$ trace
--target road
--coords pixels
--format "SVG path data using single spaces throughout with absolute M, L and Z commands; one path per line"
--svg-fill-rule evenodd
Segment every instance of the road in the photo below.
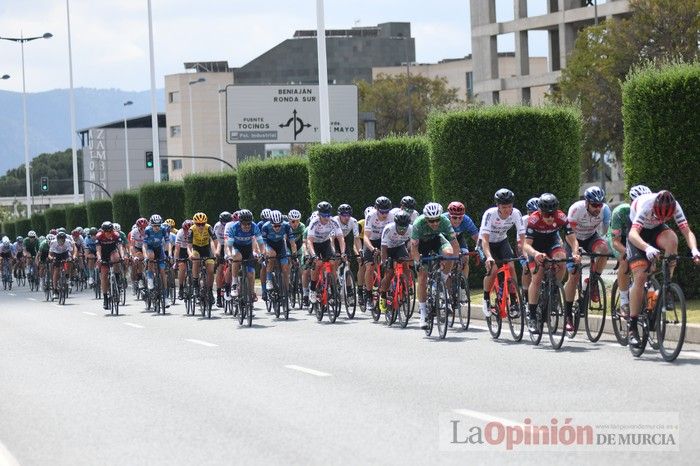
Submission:
M 212 320 L 184 316 L 184 305 L 174 305 L 164 317 L 143 311 L 143 305 L 130 299 L 119 317 L 106 316 L 99 303 L 86 294 L 71 295 L 66 306 L 43 302 L 40 295 L 22 289 L 0 293 L 0 464 L 33 465 L 356 464 L 533 464 L 566 462 L 572 464 L 696 464 L 700 433 L 698 385 L 700 347 L 688 344 L 675 364 L 664 363 L 655 351 L 636 360 L 606 334 L 598 344 L 567 340 L 561 352 L 550 350 L 546 337 L 538 348 L 528 343 L 513 344 L 507 335 L 495 343 L 479 320 L 469 331 L 451 331 L 445 341 L 425 337 L 414 320 L 407 329 L 389 328 L 358 311 L 356 320 L 318 323 L 304 311 L 294 311 L 288 322 L 275 320 L 258 303 L 253 328 L 239 328 L 237 321 L 218 312 Z M 678 451 L 673 452 L 589 451 L 525 451 L 479 450 L 443 441 L 447 419 L 461 419 L 464 425 L 501 418 L 500 413 L 566 413 L 586 411 L 607 419 L 621 411 L 633 412 L 640 421 L 651 420 L 649 412 L 679 412 Z

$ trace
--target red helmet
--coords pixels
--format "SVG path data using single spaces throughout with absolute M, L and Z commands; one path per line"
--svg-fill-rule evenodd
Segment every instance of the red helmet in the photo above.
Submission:
M 448 211 L 450 215 L 462 215 L 465 213 L 465 209 L 464 205 L 460 202 L 456 201 L 454 201 L 450 203 L 448 207 Z
M 232 215 L 232 221 L 234 221 L 234 222 L 239 220 L 239 211 L 235 211 Z
M 56 235 L 57 233 L 57 229 L 53 228 L 54 229 L 51 229 L 49 233 L 53 235 Z
M 73 229 L 71 233 L 74 238 L 76 238 L 80 236 L 80 231 L 77 229 Z
M 182 229 L 186 231 L 188 231 L 190 228 L 194 223 L 191 219 L 186 219 L 188 220 L 183 221 L 182 225 Z
M 673 217 L 676 209 L 676 201 L 672 193 L 666 190 L 661 190 L 656 196 L 653 209 L 653 212 L 657 219 L 664 221 Z
M 136 225 L 139 229 L 143 229 L 147 227 L 148 225 L 148 221 L 146 218 L 142 217 L 136 221 Z

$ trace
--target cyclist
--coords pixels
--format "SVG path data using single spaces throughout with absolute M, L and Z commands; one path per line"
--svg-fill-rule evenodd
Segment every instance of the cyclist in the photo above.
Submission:
M 289 240 L 292 249 L 291 254 L 296 255 L 296 246 L 295 237 L 289 224 L 283 221 L 282 214 L 279 210 L 273 210 L 270 215 L 270 220 L 263 225 L 261 232 L 265 248 L 265 253 L 268 258 L 270 267 L 274 266 L 274 261 L 279 260 L 282 271 L 282 277 L 285 283 L 289 283 L 289 265 L 288 252 L 286 244 Z M 263 300 L 267 300 L 267 281 L 262 284 L 262 290 Z M 271 280 L 271 274 L 268 270 L 266 279 Z
M 38 271 L 40 277 L 44 277 L 45 269 L 47 264 L 50 244 L 56 236 L 49 234 L 40 243 L 38 248 L 38 252 L 36 260 Z M 45 280 L 44 284 L 44 288 L 48 289 L 49 285 Z
M 304 256 L 303 249 L 305 238 L 304 234 L 307 226 L 301 221 L 301 212 L 295 209 L 291 209 L 288 213 L 289 224 L 295 239 L 297 253 L 294 259 L 295 261 Z M 302 306 L 309 306 L 308 298 L 310 271 L 300 263 L 301 282 L 303 293 Z M 289 240 L 287 246 L 291 251 L 291 243 Z
M 632 270 L 634 283 L 640 285 L 632 286 L 630 290 L 630 316 L 629 345 L 639 345 L 639 338 L 637 327 L 638 316 L 642 306 L 644 289 L 642 285 L 646 282 L 648 274 L 646 270 L 649 262 L 653 262 L 662 249 L 665 254 L 672 255 L 677 253 L 678 245 L 678 238 L 674 231 L 667 226 L 666 222 L 673 219 L 680 230 L 687 244 L 696 263 L 700 263 L 700 252 L 697 247 L 697 242 L 680 205 L 669 191 L 663 190 L 657 193 L 644 194 L 638 197 L 632 202 L 630 210 L 630 218 L 632 222 L 627 239 L 627 254 L 629 265 Z M 675 268 L 675 263 L 671 263 L 669 269 L 672 275 Z
M 170 250 L 169 233 L 169 228 L 167 225 L 163 226 L 163 221 L 161 216 L 157 214 L 153 214 L 149 220 L 149 226 L 145 229 L 142 247 L 143 254 L 149 261 L 149 266 L 146 274 L 147 288 L 151 291 L 154 287 L 154 275 L 156 268 L 156 263 L 159 270 L 163 290 L 167 290 L 167 277 L 165 271 L 166 264 L 165 261 Z
M 312 218 L 309 224 L 307 232 L 307 251 L 313 260 L 318 256 L 321 260 L 314 263 L 311 276 L 309 299 L 311 303 L 317 303 L 316 289 L 316 285 L 322 261 L 327 260 L 331 260 L 332 271 L 335 275 L 336 260 L 332 260 L 336 253 L 331 238 L 337 239 L 341 251 L 345 251 L 345 241 L 340 226 L 332 218 L 332 205 L 326 201 L 322 201 L 317 204 L 317 209 L 318 215 Z
M 207 271 L 207 281 L 206 285 L 210 301 L 214 301 L 212 287 L 214 279 L 214 269 L 215 263 L 212 251 L 217 250 L 216 238 L 212 226 L 207 223 L 208 219 L 205 213 L 201 212 L 196 212 L 192 218 L 194 224 L 189 231 L 189 241 L 190 245 L 188 247 L 189 257 L 192 262 L 192 273 L 195 291 L 194 292 L 197 296 L 199 288 L 199 273 L 202 262 L 204 263 Z
M 390 213 L 392 217 L 396 215 L 399 211 L 403 211 L 409 214 L 410 222 L 413 223 L 418 216 L 418 213 L 416 209 L 416 201 L 413 197 L 409 196 L 404 196 L 400 202 L 400 206 L 392 209 Z
M 603 232 L 606 236 L 610 224 L 611 210 L 605 202 L 605 194 L 603 190 L 595 185 L 586 189 L 583 200 L 579 200 L 570 206 L 567 217 L 569 222 L 569 228 L 575 235 L 577 246 L 581 248 L 588 253 L 609 254 L 606 241 L 599 234 L 597 230 L 602 227 Z M 579 279 L 580 268 L 568 265 L 569 275 L 565 285 L 565 299 L 566 331 L 573 330 L 572 312 L 573 304 Z M 598 280 L 592 280 L 590 294 L 592 302 L 599 302 Z M 598 257 L 595 261 L 595 267 L 598 273 L 602 272 L 607 262 L 607 257 Z M 567 241 L 565 245 L 567 255 L 571 256 L 573 246 Z
M 364 275 L 364 292 L 367 311 L 372 309 L 372 302 L 371 295 L 373 283 L 373 275 L 374 271 L 372 265 L 377 258 L 378 260 L 381 252 L 381 236 L 385 226 L 393 221 L 393 217 L 391 213 L 392 204 L 390 199 L 384 196 L 380 196 L 375 201 L 374 208 L 366 218 L 363 238 L 364 246 L 362 259 L 366 264 Z
M 14 275 L 16 278 L 21 276 L 23 272 L 24 256 L 24 248 L 23 244 L 24 238 L 21 236 L 17 236 L 15 241 L 13 244 L 14 248 L 13 255 L 14 260 L 15 258 L 14 267 Z
M 189 231 L 193 224 L 192 219 L 186 219 L 182 224 L 181 228 L 176 235 L 175 246 L 173 256 L 177 261 L 179 290 L 178 299 L 182 300 L 184 297 L 184 289 L 187 265 L 187 259 L 189 258 L 190 240 Z
M 131 273 L 131 278 L 133 282 L 138 282 L 141 289 L 146 287 L 143 276 L 144 262 L 143 247 L 143 243 L 145 236 L 145 231 L 148 226 L 148 220 L 141 216 L 136 222 L 129 235 L 130 246 L 133 263 Z
M 466 236 L 469 235 L 475 243 L 478 241 L 479 234 L 479 230 L 471 218 L 465 212 L 465 207 L 461 202 L 453 201 L 448 206 L 448 211 L 442 215 L 449 220 L 451 226 L 455 233 L 457 241 L 459 245 L 459 251 L 465 255 L 469 250 Z M 469 270 L 469 261 L 467 257 L 463 257 L 461 261 L 463 276 L 468 280 Z
M 225 235 L 228 257 L 234 260 L 232 267 L 232 290 L 231 294 L 235 297 L 238 296 L 238 274 L 241 264 L 241 260 L 249 260 L 257 257 L 263 244 L 263 239 L 257 225 L 253 221 L 253 217 L 252 212 L 246 209 L 239 210 L 239 221 L 228 223 L 225 230 Z M 255 267 L 251 264 L 247 264 L 246 269 L 248 276 L 248 283 L 250 283 L 250 294 L 251 302 L 255 301 L 254 285 L 253 287 Z
M 97 241 L 96 236 L 99 230 L 95 227 L 91 227 L 87 232 L 85 239 L 85 248 L 86 252 L 87 266 L 89 271 L 88 282 L 89 286 L 92 286 L 94 283 L 94 279 L 95 265 L 97 249 Z
M 216 260 L 217 265 L 216 270 L 216 277 L 217 293 L 216 304 L 219 308 L 223 307 L 223 291 L 225 283 L 229 283 L 229 278 L 224 276 L 224 269 L 223 265 L 225 261 L 225 228 L 228 223 L 232 221 L 233 217 L 231 213 L 227 211 L 220 212 L 219 218 L 213 228 L 215 238 L 217 243 Z
M 6 236 L 4 236 L 0 245 L 0 270 L 4 270 L 3 265 L 6 261 L 11 268 L 14 255 L 14 245 L 10 241 L 10 239 Z
M 272 210 L 268 208 L 263 208 L 260 214 L 260 220 L 257 224 L 259 230 L 262 231 L 262 228 L 265 223 L 270 220 L 270 217 Z M 259 274 L 262 289 L 265 290 L 266 288 L 267 273 L 266 272 L 266 263 L 263 261 L 260 268 L 260 276 Z M 266 295 L 264 291 L 261 298 L 266 301 Z
M 103 307 L 105 310 L 109 308 L 109 287 L 108 274 L 109 266 L 115 267 L 115 273 L 117 276 L 117 282 L 120 283 L 121 269 L 121 259 L 124 255 L 121 240 L 119 233 L 115 231 L 113 223 L 109 221 L 102 222 L 100 230 L 96 236 L 97 243 L 96 252 L 97 260 L 100 265 L 100 272 L 101 288 L 103 296 Z
M 395 213 L 393 221 L 385 226 L 382 232 L 381 241 L 381 259 L 382 263 L 386 263 L 389 257 L 395 261 L 401 261 L 405 262 L 410 261 L 410 255 L 406 246 L 411 237 L 412 227 L 409 213 L 403 210 Z M 380 296 L 379 307 L 381 312 L 385 312 L 387 308 L 387 304 L 386 293 L 394 274 L 393 268 L 386 266 L 386 271 L 380 285 Z
M 345 249 L 344 251 L 347 256 L 351 253 L 357 256 L 362 246 L 359 236 L 359 231 L 358 222 L 352 215 L 352 207 L 348 204 L 341 204 L 338 208 L 337 215 L 332 219 L 337 222 L 340 227 L 345 239 Z M 334 246 L 339 250 L 339 243 L 335 240 Z M 351 232 L 353 240 L 352 242 L 349 241 Z
M 626 248 L 627 238 L 631 224 L 630 215 L 630 203 L 621 203 L 612 211 L 610 228 L 608 229 L 607 238 L 608 247 L 618 261 L 617 270 L 617 280 L 620 297 L 620 312 L 626 319 L 629 315 L 629 292 L 630 278 L 628 274 L 629 268 L 626 253 Z M 636 185 L 631 188 L 629 192 L 630 201 L 634 201 L 639 196 L 645 194 L 650 194 L 652 191 L 647 186 L 641 185 Z
M 27 238 L 25 238 L 23 242 L 24 256 L 27 260 L 29 265 L 29 261 L 34 261 L 37 255 L 39 247 L 39 241 L 36 232 L 32 230 L 28 232 Z
M 67 239 L 67 235 L 63 230 L 57 234 L 55 239 L 50 243 L 48 256 L 49 260 L 60 262 L 62 261 L 68 264 L 68 268 L 67 272 L 69 277 L 71 272 L 70 265 L 70 261 L 75 258 L 75 250 L 72 242 Z M 52 286 L 54 299 L 58 298 L 58 289 L 57 285 L 60 267 L 54 267 L 52 277 Z
M 531 275 L 530 270 L 527 266 L 528 262 L 527 258 L 522 258 L 520 262 L 522 268 L 521 277 L 522 293 L 523 297 L 528 297 L 528 292 L 529 286 L 531 279 Z M 539 197 L 534 197 L 529 199 L 526 206 L 527 215 L 523 216 L 523 220 L 522 222 L 525 228 L 527 228 L 529 218 L 534 212 L 538 210 L 539 201 Z
M 443 211 L 441 204 L 431 202 L 424 206 L 423 213 L 414 221 L 411 236 L 411 251 L 415 266 L 418 271 L 418 285 L 417 292 L 419 304 L 421 329 L 427 328 L 426 290 L 427 276 L 427 271 L 420 267 L 420 258 L 433 254 L 440 254 L 444 256 L 456 256 L 460 248 L 453 229 L 448 218 L 442 215 Z M 446 261 L 441 264 L 443 278 L 447 281 L 449 271 L 452 264 Z
M 538 210 L 529 216 L 523 251 L 528 256 L 531 272 L 531 281 L 528 291 L 528 326 L 532 332 L 539 331 L 535 319 L 540 287 L 544 276 L 544 267 L 540 267 L 534 274 L 534 266 L 543 264 L 546 257 L 559 260 L 566 258 L 566 252 L 562 246 L 559 231 L 565 228 L 567 241 L 571 247 L 574 263 L 580 262 L 575 234 L 570 229 L 566 214 L 559 209 L 559 202 L 555 195 L 550 193 L 544 193 L 539 197 Z M 557 267 L 556 272 L 557 281 L 561 282 L 566 271 L 566 267 Z
M 77 227 L 71 231 L 71 235 L 72 241 L 74 245 L 75 250 L 75 255 L 76 259 L 80 256 L 81 260 L 75 260 L 74 271 L 76 273 L 76 277 L 81 277 L 84 273 L 83 269 L 85 265 L 83 260 L 84 256 L 85 244 L 84 238 L 82 237 L 81 232 Z
M 513 192 L 508 189 L 502 188 L 495 193 L 494 198 L 496 206 L 488 209 L 483 214 L 480 231 L 481 245 L 485 259 L 487 273 L 483 280 L 484 294 L 484 301 L 483 312 L 485 317 L 489 317 L 491 312 L 490 291 L 497 273 L 497 269 L 494 265 L 501 261 L 514 258 L 514 253 L 508 240 L 507 233 L 515 225 L 517 237 L 517 250 L 521 251 L 525 237 L 525 228 L 520 211 L 513 206 L 515 196 Z M 510 261 L 509 266 L 511 275 L 515 281 L 514 285 L 518 287 L 514 263 Z M 516 302 L 518 297 L 514 296 L 515 289 L 509 289 L 511 296 L 511 302 Z
M 362 311 L 365 312 L 365 297 L 363 289 L 364 287 L 364 279 L 366 267 L 365 263 L 362 257 L 359 257 L 358 264 L 357 279 L 358 299 L 358 303 Z M 363 245 L 364 243 L 364 228 L 367 216 L 375 209 L 371 206 L 367 206 L 364 211 L 364 217 L 358 221 L 358 237 Z

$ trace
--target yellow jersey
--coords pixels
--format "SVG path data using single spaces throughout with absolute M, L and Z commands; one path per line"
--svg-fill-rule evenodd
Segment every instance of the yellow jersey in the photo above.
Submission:
M 214 234 L 213 229 L 211 225 L 207 223 L 203 228 L 199 228 L 198 226 L 194 225 L 190 228 L 190 239 L 193 246 L 202 247 L 209 246 L 212 238 L 214 238 Z
M 358 238 L 363 239 L 364 228 L 365 224 L 365 219 L 360 219 L 362 220 L 358 220 L 358 227 L 359 231 Z

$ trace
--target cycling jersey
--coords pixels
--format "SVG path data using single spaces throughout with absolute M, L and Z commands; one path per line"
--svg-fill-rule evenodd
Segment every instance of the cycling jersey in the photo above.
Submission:
M 117 232 L 113 231 L 99 231 L 96 236 L 96 241 L 101 245 L 116 245 L 120 240 L 120 236 Z
M 194 225 L 189 229 L 189 240 L 193 246 L 202 247 L 206 247 L 210 246 L 210 241 L 215 238 L 213 229 L 210 224 L 206 223 L 202 229 Z
M 424 215 L 420 215 L 413 224 L 412 227 L 411 239 L 422 241 L 429 241 L 441 235 L 448 241 L 455 239 L 455 232 L 452 227 L 448 218 L 440 215 L 438 228 L 434 230 L 428 223 Z
M 169 243 L 169 228 L 167 225 L 163 224 L 158 231 L 155 231 L 152 226 L 148 226 L 145 231 L 143 242 L 147 247 L 147 248 L 152 250 L 158 248 L 162 248 Z
M 304 223 L 300 222 L 296 228 L 292 228 L 292 232 L 298 242 L 301 239 L 304 234 L 306 227 Z
M 610 224 L 611 212 L 609 206 L 605 204 L 598 215 L 594 216 L 588 211 L 585 200 L 580 200 L 571 205 L 567 215 L 570 227 L 579 241 L 583 241 L 588 239 L 595 235 L 599 226 L 603 224 L 603 229 L 606 231 Z
M 131 240 L 134 244 L 134 248 L 141 249 L 143 245 L 143 241 L 145 237 L 145 228 L 144 230 L 140 230 L 137 228 L 135 228 L 131 230 L 130 235 Z
M 479 231 L 473 221 L 468 215 L 464 214 L 462 219 L 460 223 L 456 226 L 454 226 L 450 223 L 450 225 L 457 236 L 462 236 L 465 232 L 469 234 L 469 236 L 477 235 Z M 443 213 L 442 216 L 450 222 L 450 214 L 448 213 Z
M 385 246 L 389 248 L 394 248 L 405 244 L 411 237 L 413 226 L 409 224 L 407 228 L 403 234 L 401 234 L 397 231 L 395 222 L 391 222 L 385 226 L 382 232 L 381 239 L 381 246 Z
M 49 251 L 51 254 L 55 254 L 72 253 L 73 249 L 73 243 L 67 240 L 62 244 L 56 239 L 50 242 Z
M 259 228 L 256 223 L 252 223 L 248 231 L 243 230 L 240 222 L 236 221 L 231 222 L 227 223 L 225 230 L 225 237 L 226 241 L 229 246 L 238 245 L 252 245 L 252 240 L 254 236 L 257 242 L 262 245 L 263 239 Z
M 365 219 L 362 219 L 358 221 L 358 236 L 356 236 L 362 240 L 364 236 L 364 231 Z
M 546 223 L 544 220 L 540 211 L 535 212 L 529 216 L 526 231 L 526 238 L 530 239 L 539 240 L 556 239 L 559 231 L 563 229 L 567 229 L 567 235 L 569 232 L 569 227 L 568 220 L 563 211 L 557 209 L 552 223 Z
M 391 212 L 387 213 L 385 219 L 380 219 L 379 216 L 380 215 L 378 210 L 374 209 L 368 216 L 365 221 L 364 232 L 366 236 L 368 234 L 369 240 L 373 241 L 380 240 L 383 230 L 385 226 L 393 221 L 393 215 Z
M 82 249 L 84 246 L 84 240 L 82 236 L 78 236 L 77 238 L 72 238 L 72 241 L 75 247 L 79 249 Z
M 32 256 L 36 255 L 39 245 L 39 241 L 35 237 L 32 241 L 32 238 L 25 238 L 23 242 L 24 250 L 25 250 Z
M 15 249 L 14 244 L 10 243 L 8 244 L 0 243 L 0 253 L 5 254 L 12 253 L 14 256 Z
M 291 228 L 287 222 L 283 222 L 278 230 L 274 229 L 272 222 L 268 221 L 263 226 L 261 230 L 261 234 L 265 242 L 278 242 L 283 240 L 286 236 L 290 241 L 294 241 L 296 238 L 293 233 Z
M 347 223 L 344 224 L 340 219 L 340 216 L 336 216 L 332 218 L 337 222 L 341 229 L 343 237 L 347 237 L 352 231 L 354 237 L 358 237 L 359 231 L 358 225 L 358 221 L 354 217 L 350 217 Z
M 11 244 L 14 246 L 14 254 L 18 255 L 23 253 L 24 249 L 23 242 L 19 242 L 15 241 L 15 242 Z
M 342 230 L 336 221 L 332 218 L 327 218 L 327 222 L 325 224 L 321 222 L 320 217 L 315 217 L 310 223 L 307 230 L 307 236 L 312 238 L 313 243 L 321 243 L 328 240 L 332 237 L 338 236 L 342 236 Z
M 225 239 L 225 224 L 219 221 L 214 225 L 213 229 L 216 241 L 217 240 L 222 245 Z
M 88 250 L 93 253 L 96 253 L 97 244 L 98 242 L 95 236 L 89 236 L 85 238 L 85 245 Z
M 481 223 L 481 227 L 479 233 L 479 237 L 482 238 L 484 234 L 489 234 L 489 243 L 497 243 L 507 239 L 507 233 L 514 225 L 516 228 L 516 234 L 519 236 L 525 234 L 525 225 L 523 221 L 521 213 L 517 208 L 513 208 L 511 214 L 504 219 L 500 215 L 498 211 L 498 207 L 491 207 L 484 212 Z
M 631 228 L 641 231 L 643 229 L 653 229 L 665 223 L 658 219 L 653 213 L 654 204 L 656 199 L 657 193 L 650 193 L 638 197 L 632 203 L 630 209 L 630 220 L 633 222 Z M 683 231 L 689 228 L 687 220 L 679 203 L 676 200 L 676 207 L 674 219 L 679 229 Z

